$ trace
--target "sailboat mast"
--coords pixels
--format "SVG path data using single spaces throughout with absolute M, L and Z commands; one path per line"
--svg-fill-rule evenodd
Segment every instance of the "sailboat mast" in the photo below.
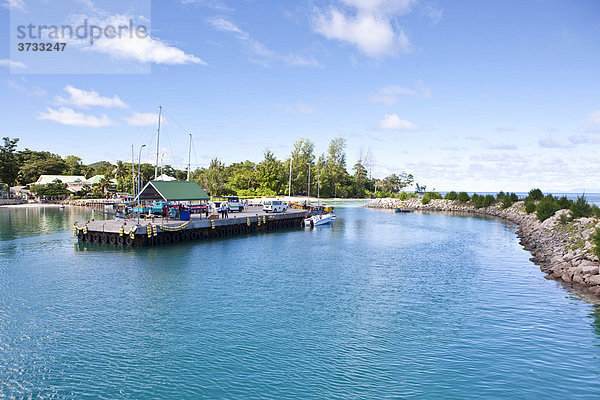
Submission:
M 192 138 L 192 134 L 189 134 L 188 156 L 188 160 L 187 177 L 187 181 L 190 181 L 191 161 L 191 150 Z
M 132 157 L 131 161 L 132 167 L 132 197 L 135 197 L 135 172 L 134 153 L 134 146 L 132 143 Z
M 158 175 L 159 152 L 160 132 L 160 124 L 161 118 L 162 106 L 159 105 L 158 123 L 157 134 L 157 141 L 156 154 L 155 175 L 155 179 L 157 179 Z
M 291 184 L 292 176 L 292 172 L 293 154 L 290 159 L 290 165 L 289 182 L 288 195 L 291 199 Z
M 317 205 L 320 205 L 320 170 L 321 169 L 317 168 L 317 172 L 318 176 L 317 181 L 318 179 L 318 201 Z

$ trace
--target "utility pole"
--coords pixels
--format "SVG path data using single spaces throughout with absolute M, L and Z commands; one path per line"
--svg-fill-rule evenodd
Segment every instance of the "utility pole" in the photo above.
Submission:
M 162 106 L 159 105 L 158 123 L 157 134 L 157 140 L 156 155 L 155 176 L 155 180 L 158 176 L 158 172 L 159 154 L 160 131 L 160 124 L 161 118 Z
M 138 197 L 141 191 L 141 185 L 142 181 L 141 172 L 141 154 L 142 148 L 146 147 L 146 144 L 143 144 L 140 148 L 139 152 L 138 163 Z M 138 204 L 140 203 L 140 199 L 138 199 Z
M 318 201 L 317 205 L 320 205 L 320 168 L 317 168 L 318 178 Z
M 310 169 L 311 165 L 312 164 L 308 163 L 307 164 L 309 168 L 308 173 L 308 202 L 310 205 Z
M 186 181 L 190 181 L 191 163 L 191 149 L 192 139 L 192 135 L 190 132 L 189 137 L 188 154 L 188 158 L 187 177 Z

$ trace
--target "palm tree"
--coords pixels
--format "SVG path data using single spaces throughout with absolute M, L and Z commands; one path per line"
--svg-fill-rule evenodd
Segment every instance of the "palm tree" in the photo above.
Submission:
M 119 191 L 124 191 L 124 179 L 128 171 L 126 171 L 125 165 L 122 161 L 118 160 L 116 164 L 115 168 L 113 171 L 114 176 L 116 177 L 118 181 Z
M 97 186 L 99 191 L 102 195 L 106 194 L 108 188 L 110 184 L 110 180 L 109 178 L 105 176 L 105 177 L 101 179 Z

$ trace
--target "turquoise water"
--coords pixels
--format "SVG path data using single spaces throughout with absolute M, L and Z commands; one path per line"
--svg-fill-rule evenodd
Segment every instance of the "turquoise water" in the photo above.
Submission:
M 83 209 L 0 209 L 0 397 L 105 398 L 301 398 L 597 398 L 600 390 L 600 308 L 582 301 L 553 281 L 546 280 L 519 245 L 512 226 L 490 219 L 421 214 L 396 214 L 384 211 L 350 207 L 337 209 L 338 220 L 334 226 L 137 250 L 76 244 L 70 228 L 74 220 L 92 217 Z

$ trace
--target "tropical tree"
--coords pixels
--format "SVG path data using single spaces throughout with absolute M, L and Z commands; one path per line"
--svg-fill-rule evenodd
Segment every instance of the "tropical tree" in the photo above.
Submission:
M 86 171 L 81 158 L 73 155 L 69 155 L 64 160 L 65 164 L 65 168 L 64 173 L 67 175 L 83 175 Z
M 292 192 L 300 194 L 306 194 L 308 189 L 309 164 L 313 166 L 315 158 L 313 142 L 308 139 L 303 138 L 295 142 L 291 157 L 292 161 Z M 289 171 L 289 160 L 285 169 Z M 311 176 L 311 181 L 313 180 L 313 176 Z
M 284 180 L 284 167 L 281 161 L 277 160 L 272 151 L 265 149 L 263 159 L 256 167 L 256 179 L 258 186 L 261 190 L 269 190 L 279 194 L 285 185 Z
M 119 160 L 116 164 L 114 169 L 113 170 L 113 175 L 116 177 L 117 181 L 117 186 L 119 191 L 124 191 L 125 183 L 125 179 L 128 174 L 129 170 L 126 166 L 126 165 L 123 161 Z
M 13 187 L 17 180 L 19 167 L 18 166 L 16 154 L 16 149 L 19 139 L 17 138 L 12 139 L 8 137 L 3 137 L 3 143 L 0 147 L 0 181 Z
M 322 174 L 325 185 L 323 185 L 326 193 L 330 196 L 332 195 L 337 197 L 338 189 L 345 186 L 343 185 L 347 182 L 348 174 L 346 170 L 346 155 L 345 153 L 346 139 L 339 137 L 331 140 L 325 160 Z

